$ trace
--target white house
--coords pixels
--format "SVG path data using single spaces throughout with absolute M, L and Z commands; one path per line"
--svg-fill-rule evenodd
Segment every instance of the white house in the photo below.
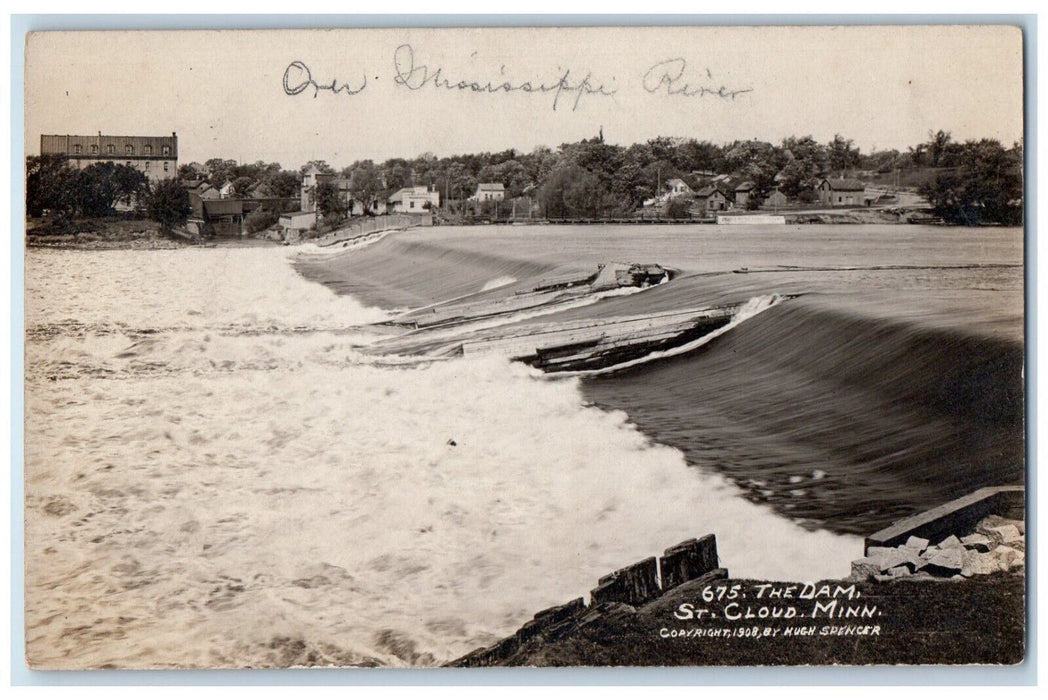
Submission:
M 671 197 L 683 195 L 689 195 L 693 194 L 692 189 L 682 180 L 678 178 L 671 178 L 664 184 L 668 190 L 668 196 Z
M 469 199 L 476 202 L 489 201 L 502 201 L 505 197 L 505 189 L 502 183 L 479 183 L 476 191 Z
M 233 183 L 230 181 L 222 185 L 218 190 L 220 198 L 224 199 L 232 197 L 234 194 L 234 190 Z
M 663 191 L 655 197 L 648 199 L 643 202 L 643 207 L 664 207 L 671 198 L 682 196 L 691 196 L 695 193 L 681 178 L 671 178 L 662 185 Z
M 439 192 L 431 190 L 425 186 L 403 187 L 387 199 L 388 209 L 395 213 L 423 213 L 440 205 Z

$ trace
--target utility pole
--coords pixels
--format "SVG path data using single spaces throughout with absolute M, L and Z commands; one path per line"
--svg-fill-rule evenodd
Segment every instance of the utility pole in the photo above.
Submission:
M 657 168 L 657 189 L 655 195 L 655 203 L 657 221 L 661 219 L 661 208 L 660 204 L 661 188 L 661 168 Z

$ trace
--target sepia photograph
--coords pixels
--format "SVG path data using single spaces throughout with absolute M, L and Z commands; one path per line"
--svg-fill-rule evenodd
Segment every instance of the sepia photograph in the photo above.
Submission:
M 1027 659 L 1024 29 L 1006 24 L 855 24 L 836 26 L 545 26 L 29 32 L 24 43 L 24 662 L 29 670 L 570 667 L 1015 666 Z

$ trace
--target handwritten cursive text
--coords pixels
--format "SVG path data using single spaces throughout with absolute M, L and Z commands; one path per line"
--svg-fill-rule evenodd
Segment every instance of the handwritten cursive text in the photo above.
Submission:
M 650 94 L 658 93 L 664 90 L 667 95 L 687 97 L 715 97 L 734 101 L 737 96 L 754 91 L 752 88 L 738 89 L 731 89 L 723 85 L 713 85 L 713 73 L 706 68 L 706 79 L 711 82 L 704 84 L 690 84 L 684 75 L 688 65 L 684 58 L 676 58 L 658 62 L 650 67 L 645 73 L 642 80 L 643 88 Z
M 363 91 L 367 86 L 367 78 L 365 74 L 359 86 L 352 86 L 346 82 L 341 83 L 336 79 L 331 80 L 330 83 L 319 83 L 313 79 L 310 68 L 301 61 L 296 60 L 289 64 L 285 70 L 283 77 L 283 88 L 286 95 L 297 95 L 312 87 L 314 93 L 312 97 L 316 98 L 321 90 L 329 91 L 333 94 L 356 95 Z
M 457 79 L 446 77 L 443 66 L 431 69 L 428 65 L 416 62 L 415 49 L 409 44 L 401 44 L 394 53 L 394 83 L 413 91 L 420 91 L 428 85 L 436 89 L 451 91 L 464 91 L 487 94 L 514 93 L 528 93 L 553 94 L 553 111 L 557 110 L 562 98 L 569 99 L 572 111 L 577 109 L 583 96 L 593 95 L 607 98 L 617 93 L 617 87 L 594 79 L 592 72 L 588 72 L 580 79 L 573 76 L 571 68 L 567 69 L 554 81 L 515 80 L 504 77 L 505 65 L 500 66 L 500 77 L 495 79 Z

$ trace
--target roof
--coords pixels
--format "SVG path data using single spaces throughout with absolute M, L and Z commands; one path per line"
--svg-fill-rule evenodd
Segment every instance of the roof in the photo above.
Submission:
M 742 183 L 735 187 L 735 192 L 745 191 L 749 191 L 755 188 L 755 184 L 749 181 L 747 181 Z
M 430 198 L 431 192 L 424 186 L 410 186 L 402 188 L 389 197 L 387 201 L 390 203 L 402 202 L 406 196 L 412 196 L 422 198 Z
M 865 188 L 865 184 L 859 180 L 838 178 L 839 179 L 823 179 L 827 183 L 832 191 L 863 191 Z
M 177 157 L 177 136 L 173 133 L 169 136 L 138 136 L 106 135 L 99 133 L 90 135 L 55 135 L 45 134 L 41 135 L 41 155 L 58 154 L 75 154 L 74 146 L 80 145 L 82 149 L 79 156 L 88 157 L 92 155 L 105 157 L 108 145 L 114 146 L 114 154 L 123 157 L 127 155 L 125 147 L 129 145 L 133 147 L 133 156 L 145 155 L 144 146 L 151 146 L 153 150 L 150 156 L 173 159 Z M 91 145 L 97 145 L 99 153 L 91 154 Z M 163 154 L 163 146 L 169 147 L 169 154 Z
M 266 183 L 259 183 L 249 189 L 249 197 L 256 198 L 261 198 L 272 197 L 273 195 L 269 187 Z
M 673 186 L 677 183 L 687 185 L 681 178 L 672 178 L 666 181 L 666 186 Z
M 243 200 L 237 199 L 223 199 L 221 200 L 207 200 L 203 202 L 203 208 L 205 216 L 210 217 L 228 215 L 239 215 L 244 213 Z
M 711 196 L 717 192 L 727 199 L 727 194 L 721 188 L 711 185 L 708 186 L 703 188 L 696 192 L 696 196 L 700 198 L 706 198 Z
M 504 191 L 504 187 L 502 183 L 478 183 L 478 190 L 485 191 Z

